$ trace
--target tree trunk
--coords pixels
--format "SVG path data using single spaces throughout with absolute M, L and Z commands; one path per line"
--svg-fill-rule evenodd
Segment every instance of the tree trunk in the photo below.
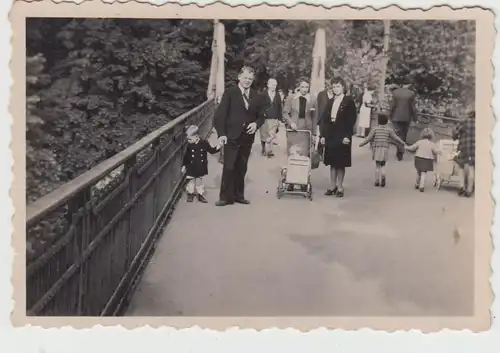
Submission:
M 387 72 L 387 66 L 389 57 L 388 56 L 389 45 L 390 25 L 390 20 L 384 20 L 384 41 L 382 57 L 381 62 L 381 72 L 382 72 L 380 80 L 379 93 L 379 111 L 381 110 L 383 105 L 385 101 L 385 84 Z

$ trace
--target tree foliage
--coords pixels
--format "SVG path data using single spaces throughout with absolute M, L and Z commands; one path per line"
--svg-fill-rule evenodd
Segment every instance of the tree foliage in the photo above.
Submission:
M 192 20 L 71 19 L 27 19 L 27 197 L 30 202 L 128 146 L 150 132 L 205 100 L 211 57 L 212 21 Z M 295 88 L 299 76 L 310 77 L 315 30 L 320 26 L 326 30 L 327 46 L 326 72 L 328 76 L 339 75 L 348 83 L 350 93 L 359 98 L 365 83 L 379 91 L 384 33 L 382 21 L 277 21 L 225 20 L 226 36 L 226 83 L 233 83 L 241 66 L 247 64 L 257 69 L 256 88 L 263 88 L 270 75 L 276 78 L 283 89 Z M 458 115 L 474 101 L 474 24 L 466 21 L 392 21 L 386 80 L 387 87 L 404 79 L 413 82 L 418 94 L 418 109 L 430 113 Z
M 272 76 L 277 77 L 281 86 L 286 89 L 295 87 L 297 79 L 302 76 L 309 77 L 312 64 L 312 50 L 316 28 L 321 27 L 326 30 L 327 47 L 326 72 L 328 76 L 341 76 L 347 83 L 352 94 L 359 97 L 365 83 L 378 91 L 382 72 L 384 31 L 383 22 L 379 20 L 347 21 L 331 21 L 264 21 L 246 23 L 245 28 L 250 26 L 253 36 L 246 38 L 238 38 L 238 55 L 229 55 L 228 61 L 253 65 L 258 71 L 257 87 L 262 87 L 266 84 L 262 79 Z M 413 83 L 418 95 L 418 105 L 420 110 L 429 113 L 458 115 L 474 101 L 474 42 L 475 30 L 473 21 L 392 21 L 390 34 L 389 59 L 385 83 L 388 87 L 406 81 Z M 229 40 L 234 37 L 230 30 Z M 234 78 L 232 71 L 227 77 Z M 229 28 L 234 28 L 234 24 L 229 23 Z
M 198 21 L 95 19 L 29 19 L 27 25 L 27 40 L 28 56 L 34 57 L 27 62 L 29 89 L 27 135 L 28 142 L 27 161 L 27 198 L 32 200 L 46 193 L 63 182 L 70 180 L 126 147 L 165 123 L 206 100 L 206 86 L 208 82 L 207 66 L 211 56 L 211 43 L 212 29 L 210 21 Z M 36 80 L 39 76 L 44 78 L 43 82 Z

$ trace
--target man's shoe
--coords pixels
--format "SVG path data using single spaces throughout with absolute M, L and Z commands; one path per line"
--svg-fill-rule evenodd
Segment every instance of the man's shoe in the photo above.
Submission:
M 250 204 L 250 201 L 245 199 L 236 199 L 235 202 L 240 204 L 244 204 L 246 205 Z
M 223 201 L 225 200 L 220 200 L 215 203 L 216 206 L 225 206 L 233 204 L 233 202 Z

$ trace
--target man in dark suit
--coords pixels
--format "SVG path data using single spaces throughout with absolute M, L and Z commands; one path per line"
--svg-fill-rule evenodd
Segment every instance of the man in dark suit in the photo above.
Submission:
M 276 92 L 277 80 L 273 78 L 269 78 L 267 85 L 267 90 L 262 95 L 262 103 L 264 104 L 265 118 L 265 122 L 259 130 L 262 150 L 261 155 L 269 157 L 275 156 L 272 150 L 273 143 L 277 133 L 277 129 L 279 125 L 279 122 L 283 120 L 283 106 L 281 96 Z
M 256 130 L 260 128 L 264 122 L 264 113 L 262 107 L 262 99 L 256 91 L 250 88 L 256 75 L 252 67 L 244 66 L 238 76 L 239 85 L 228 88 L 224 93 L 215 113 L 214 123 L 219 139 L 220 144 L 224 145 L 223 168 L 219 199 L 215 205 L 220 206 L 226 206 L 234 203 L 247 204 L 251 203 L 244 196 L 245 177 L 247 170 L 248 161 L 254 141 Z
M 391 111 L 391 119 L 395 132 L 405 143 L 411 121 L 417 121 L 416 111 L 414 103 L 415 99 L 415 93 L 410 88 L 410 84 L 404 84 L 403 86 L 393 91 L 393 95 Z M 402 160 L 404 152 L 404 146 L 397 146 L 397 159 Z

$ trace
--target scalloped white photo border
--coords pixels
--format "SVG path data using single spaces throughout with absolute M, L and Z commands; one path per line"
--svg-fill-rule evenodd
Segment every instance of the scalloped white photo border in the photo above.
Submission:
M 496 352 L 500 346 L 500 334 L 498 326 L 500 312 L 498 300 L 494 299 L 492 307 L 492 329 L 488 332 L 474 334 L 470 332 L 441 332 L 425 335 L 418 332 L 398 332 L 390 334 L 366 329 L 355 332 L 319 329 L 306 333 L 291 329 L 283 330 L 269 329 L 258 333 L 253 330 L 242 330 L 232 329 L 222 332 L 194 328 L 181 330 L 166 328 L 153 330 L 146 327 L 130 331 L 117 327 L 96 328 L 78 331 L 69 328 L 57 329 L 46 329 L 25 327 L 13 329 L 10 320 L 10 313 L 13 308 L 11 278 L 13 254 L 11 243 L 13 206 L 9 194 L 13 176 L 11 172 L 13 158 L 10 149 L 12 117 L 9 113 L 8 106 L 12 81 L 8 64 L 11 54 L 10 40 L 12 33 L 7 16 L 11 6 L 10 0 L 0 0 L 0 38 L 2 46 L 0 69 L 1 84 L 0 105 L 2 109 L 0 131 L 4 136 L 0 137 L 0 165 L 3 171 L 0 192 L 2 210 L 0 218 L 0 229 L 4 230 L 1 237 L 0 254 L 4 266 L 0 266 L 0 347 L 5 347 L 7 352 L 106 352 L 110 350 L 122 352 L 152 352 L 161 351 L 190 352 L 253 351 L 314 352 L 371 352 L 375 351 L 392 352 L 440 352 L 444 351 L 463 352 Z M 455 8 L 466 6 L 481 6 L 495 11 L 495 29 L 500 30 L 498 15 L 500 7 L 495 0 L 477 2 L 469 1 L 374 1 L 299 1 L 305 3 L 333 5 L 349 4 L 352 8 L 370 5 L 377 9 L 391 5 L 396 5 L 404 9 L 415 8 L 426 9 L 438 5 L 450 5 Z M 498 266 L 500 259 L 495 251 L 491 262 L 493 273 L 491 283 L 494 293 L 498 292 Z M 495 66 L 493 110 L 499 117 L 498 76 Z M 496 185 L 500 171 L 494 168 L 492 195 L 496 201 L 499 189 Z M 494 221 L 491 230 L 494 244 L 498 244 L 498 226 Z M 493 142 L 493 163 L 498 164 L 498 144 Z M 261 3 L 260 1 L 224 1 L 232 5 Z M 268 0 L 267 4 L 294 4 L 297 2 Z M 494 47 L 493 61 L 497 66 L 499 54 L 498 46 Z M 492 136 L 495 140 L 499 133 L 496 123 Z M 202 7 L 215 1 L 196 1 Z M 152 1 L 158 4 L 170 1 Z M 177 1 L 184 4 L 195 1 Z

